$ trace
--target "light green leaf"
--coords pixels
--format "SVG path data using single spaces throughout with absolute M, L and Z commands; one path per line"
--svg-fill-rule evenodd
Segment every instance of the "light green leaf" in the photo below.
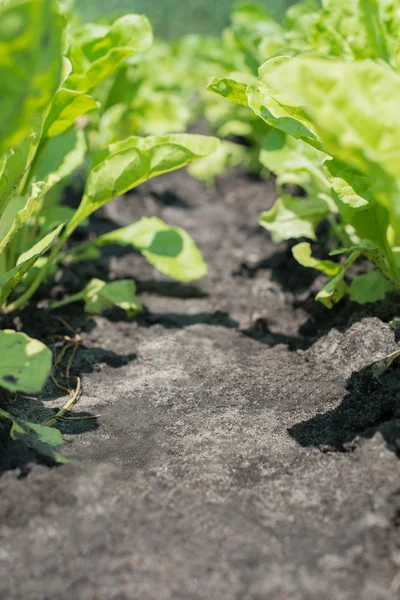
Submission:
M 135 283 L 131 280 L 121 280 L 108 283 L 98 279 L 92 279 L 83 290 L 58 302 L 52 304 L 50 308 L 55 309 L 74 302 L 81 301 L 85 302 L 85 311 L 91 314 L 102 314 L 104 311 L 109 310 L 116 306 L 124 310 L 128 318 L 133 318 L 143 309 L 136 297 L 136 288 Z
M 26 140 L 14 149 L 10 149 L 3 157 L 3 166 L 0 179 L 0 218 L 9 201 L 18 190 L 26 171 L 30 157 L 34 154 L 39 139 L 36 136 L 32 139 Z
M 19 196 L 14 196 L 4 212 L 0 222 L 0 254 L 5 249 L 14 236 L 28 220 L 32 215 L 36 215 L 39 212 L 44 196 L 53 185 L 53 180 L 49 177 L 48 183 L 40 182 L 32 184 L 32 191 L 30 196 L 27 200 Z
M 318 300 L 328 308 L 333 308 L 333 306 L 339 302 L 348 291 L 348 287 L 344 277 L 350 267 L 360 256 L 360 252 L 354 251 L 348 258 L 344 264 L 340 269 L 339 273 L 330 280 L 316 296 L 316 300 Z
M 315 195 L 316 191 L 325 192 L 330 192 L 329 183 L 321 169 L 321 167 L 326 157 L 326 155 L 301 139 L 297 139 L 284 133 L 278 129 L 271 127 L 264 138 L 262 147 L 259 157 L 260 162 L 276 175 L 278 176 L 278 184 L 287 181 L 296 182 L 310 193 Z
M 44 344 L 37 340 L 29 337 L 23 333 L 16 332 L 12 330 L 4 330 L 0 332 L 0 350 L 2 358 L 0 365 L 0 385 L 5 388 L 13 392 L 20 391 L 31 394 L 40 392 L 48 377 L 51 369 L 52 359 L 52 353 Z
M 357 276 L 351 284 L 349 290 L 350 300 L 362 304 L 383 300 L 389 291 L 393 290 L 393 286 L 385 279 L 379 271 L 375 270 L 368 273 Z
M 61 464 L 70 462 L 70 460 L 58 452 L 60 448 L 64 443 L 60 432 L 56 429 L 15 418 L 13 415 L 4 410 L 0 409 L 0 418 L 8 422 L 10 426 L 10 435 L 11 439 L 21 442 L 36 452 L 43 456 L 50 458 L 54 461 Z
M 68 206 L 62 205 L 54 205 L 56 206 L 51 206 L 41 211 L 38 217 L 38 221 L 40 228 L 41 233 L 45 235 L 61 224 L 64 224 L 71 220 L 75 213 L 74 209 Z
M 317 196 L 305 198 L 302 197 L 298 198 L 288 195 L 282 195 L 276 201 L 272 208 L 268 211 L 264 212 L 260 215 L 259 224 L 271 232 L 274 241 L 278 242 L 295 238 L 306 237 L 315 241 L 315 228 L 318 224 L 328 213 L 329 209 L 325 201 Z
M 52 180 L 54 185 L 74 172 L 83 163 L 87 149 L 84 132 L 77 129 L 72 128 L 54 138 L 43 140 L 39 149 L 40 155 L 36 166 L 35 173 L 37 180 L 44 181 Z
M 400 163 L 398 159 L 398 137 L 400 133 L 400 115 L 396 109 L 397 99 L 400 94 L 400 76 L 387 66 L 367 61 L 347 62 L 300 57 L 287 62 L 270 73 L 273 86 L 292 98 L 291 102 L 304 107 L 311 118 L 318 134 L 331 155 L 372 177 L 375 173 L 370 174 L 370 169 L 377 165 L 393 177 L 400 178 Z M 349 103 L 349 93 L 354 100 Z
M 27 1 L 4 5 L 0 5 L 0 155 L 21 143 L 31 133 L 32 123 L 47 109 L 60 82 L 62 66 L 62 47 L 63 21 L 58 11 L 57 3 L 52 0 L 29 0 Z
M 83 199 L 74 218 L 69 227 L 73 229 L 85 218 L 101 206 L 115 197 L 132 189 L 144 181 L 160 174 L 168 172 L 187 165 L 194 161 L 206 156 L 218 148 L 218 140 L 212 137 L 197 135 L 178 134 L 158 137 L 151 136 L 144 138 L 133 136 L 123 141 L 113 144 L 95 156 L 88 178 Z
M 358 171 L 342 161 L 336 160 L 327 160 L 324 165 L 324 171 L 334 190 L 342 202 L 346 204 L 353 209 L 361 208 L 367 206 L 369 203 L 375 201 L 368 178 Z
M 330 280 L 316 296 L 316 300 L 321 302 L 323 304 L 328 308 L 333 308 L 345 295 L 347 293 L 348 287 L 344 279 L 345 273 L 343 268 L 338 274 Z
M 64 132 L 70 128 L 75 122 L 78 117 L 98 108 L 99 104 L 92 96 L 78 91 L 61 88 L 57 93 L 54 98 L 51 108 L 44 125 L 43 137 L 52 137 Z
M 157 217 L 143 218 L 129 226 L 118 229 L 102 236 L 95 241 L 96 245 L 115 243 L 131 246 L 140 251 L 156 269 L 172 278 L 182 281 L 192 281 L 203 277 L 207 272 L 207 267 L 198 248 L 189 234 L 180 228 L 170 226 Z
M 16 266 L 12 269 L 0 275 L 0 305 L 3 304 L 11 292 L 23 277 L 35 263 L 39 257 L 49 250 L 54 241 L 58 236 L 63 226 L 61 225 L 52 232 L 44 237 L 29 250 L 20 255 Z
M 323 260 L 317 259 L 312 256 L 311 247 L 309 243 L 303 242 L 293 246 L 292 251 L 293 255 L 299 264 L 305 267 L 310 267 L 318 270 L 324 273 L 330 277 L 335 277 L 341 270 L 341 265 L 329 260 Z
M 218 149 L 207 157 L 200 160 L 192 164 L 187 168 L 191 176 L 206 182 L 209 186 L 215 182 L 216 177 L 220 175 L 227 170 L 241 164 L 242 165 L 248 163 L 248 148 L 232 142 L 222 140 Z
M 242 105 L 247 107 L 249 105 L 247 93 L 249 89 L 248 84 L 239 82 L 228 78 L 223 78 L 219 79 L 214 77 L 210 82 L 207 89 L 221 96 L 234 103 Z
M 152 33 L 151 26 L 147 18 L 143 15 L 127 14 L 110 25 L 88 24 L 82 26 L 72 32 L 68 57 L 72 63 L 73 71 L 66 81 L 64 87 L 73 90 L 88 92 L 109 76 L 117 71 L 125 59 L 134 53 L 147 49 L 152 44 Z
M 388 46 L 388 35 L 384 25 L 381 19 L 380 8 L 380 0 L 359 0 L 359 6 L 361 21 L 367 34 L 367 48 L 374 58 L 377 58 L 390 63 L 390 54 Z

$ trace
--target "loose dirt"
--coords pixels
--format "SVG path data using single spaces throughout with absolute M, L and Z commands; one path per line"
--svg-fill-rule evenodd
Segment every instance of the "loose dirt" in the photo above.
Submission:
M 66 330 L 55 317 L 60 315 L 82 336 L 83 344 L 73 364 L 74 373 L 82 376 L 83 394 L 74 414 L 98 417 L 60 424 L 67 442 L 63 453 L 82 462 L 57 468 L 44 466 L 39 457 L 3 439 L 0 486 L 0 597 L 9 600 L 391 600 L 400 598 L 400 374 L 395 365 L 377 380 L 370 365 L 399 346 L 388 322 L 398 307 L 396 299 L 363 308 L 344 302 L 331 312 L 312 300 L 322 280 L 293 261 L 288 245 L 275 245 L 257 223 L 259 213 L 273 204 L 275 187 L 238 171 L 220 179 L 213 191 L 179 171 L 143 185 L 136 192 L 113 202 L 92 224 L 99 233 L 153 214 L 190 231 L 209 264 L 209 275 L 195 286 L 167 281 L 140 256 L 111 246 L 99 260 L 58 273 L 56 285 L 43 291 L 38 306 L 44 306 L 46 297 L 76 292 L 93 276 L 109 280 L 134 277 L 145 311 L 136 321 L 128 322 L 116 311 L 105 317 L 84 316 L 82 306 L 67 307 L 55 314 L 28 307 L 13 324 L 51 345 Z M 50 382 L 37 401 L 23 397 L 12 404 L 13 412 L 40 422 L 66 401 Z

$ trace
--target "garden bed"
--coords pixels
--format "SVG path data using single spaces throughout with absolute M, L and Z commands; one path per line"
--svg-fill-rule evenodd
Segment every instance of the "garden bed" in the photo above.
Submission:
M 42 299 L 79 291 L 93 276 L 106 280 L 134 277 L 145 311 L 132 323 L 116 311 L 105 317 L 86 316 L 78 305 L 55 312 L 24 310 L 12 324 L 50 346 L 67 332 L 58 315 L 82 336 L 83 344 L 73 363 L 73 373 L 82 376 L 83 394 L 73 415 L 98 417 L 61 423 L 60 428 L 68 442 L 63 452 L 81 462 L 51 469 L 17 443 L 4 442 L 1 460 L 1 563 L 0 598 L 37 600 L 188 599 L 287 600 L 393 600 L 400 595 L 400 471 L 398 457 L 400 433 L 399 372 L 395 365 L 377 380 L 369 365 L 397 348 L 396 336 L 387 323 L 399 307 L 395 299 L 362 308 L 344 300 L 332 312 L 313 301 L 320 284 L 318 272 L 296 264 L 286 243 L 277 247 L 257 224 L 259 213 L 272 205 L 275 195 L 274 182 L 264 183 L 239 171 L 219 179 L 213 191 L 181 171 L 158 178 L 106 207 L 93 220 L 93 231 L 103 232 L 153 214 L 185 229 L 195 238 L 209 266 L 209 275 L 198 286 L 167 281 L 140 256 L 111 246 L 98 261 L 74 266 L 60 274 L 54 288 L 42 290 Z M 66 400 L 50 382 L 37 401 L 21 397 L 12 413 L 40 423 Z

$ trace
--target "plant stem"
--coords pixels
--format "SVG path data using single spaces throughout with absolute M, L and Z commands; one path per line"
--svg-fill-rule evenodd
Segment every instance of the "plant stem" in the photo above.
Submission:
M 3 308 L 3 311 L 7 313 L 11 312 L 19 308 L 29 300 L 39 287 L 45 278 L 48 270 L 49 266 L 57 262 L 58 255 L 68 236 L 65 235 L 65 231 L 54 248 L 49 257 L 47 264 L 41 269 L 29 288 L 18 298 L 13 302 L 7 306 Z
M 69 304 L 82 300 L 84 296 L 82 292 L 82 291 L 76 293 L 61 300 L 50 304 L 49 307 L 50 310 L 56 309 Z

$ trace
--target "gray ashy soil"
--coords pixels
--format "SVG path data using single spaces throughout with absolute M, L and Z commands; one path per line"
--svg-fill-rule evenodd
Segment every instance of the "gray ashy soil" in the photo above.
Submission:
M 332 313 L 314 303 L 312 296 L 320 284 L 313 273 L 294 264 L 287 246 L 275 246 L 256 224 L 259 212 L 272 204 L 274 187 L 239 174 L 221 179 L 213 192 L 179 172 L 142 186 L 137 193 L 113 203 L 93 225 L 100 231 L 108 230 L 111 221 L 124 225 L 141 216 L 156 214 L 191 231 L 209 263 L 209 276 L 200 283 L 203 293 L 194 286 L 166 282 L 141 257 L 111 247 L 99 262 L 64 273 L 51 294 L 77 291 L 91 277 L 136 278 L 146 311 L 136 322 L 126 322 L 119 313 L 97 319 L 82 315 L 81 306 L 63 310 L 62 316 L 81 333 L 84 342 L 73 367 L 83 378 L 83 395 L 75 414 L 100 415 L 97 419 L 65 423 L 61 427 L 68 442 L 65 453 L 83 462 L 54 469 L 36 464 L 37 458 L 14 445 L 3 447 L 0 512 L 0 598 L 32 600 L 394 600 L 400 597 L 400 471 L 397 453 L 400 434 L 400 376 L 395 365 L 378 380 L 371 375 L 370 364 L 398 347 L 387 321 L 396 312 L 396 301 L 362 309 L 345 303 Z M 51 344 L 55 334 L 65 333 L 61 324 L 44 310 L 34 313 L 31 307 L 15 323 Z M 66 400 L 49 384 L 38 401 L 20 399 L 13 409 L 39 421 Z

